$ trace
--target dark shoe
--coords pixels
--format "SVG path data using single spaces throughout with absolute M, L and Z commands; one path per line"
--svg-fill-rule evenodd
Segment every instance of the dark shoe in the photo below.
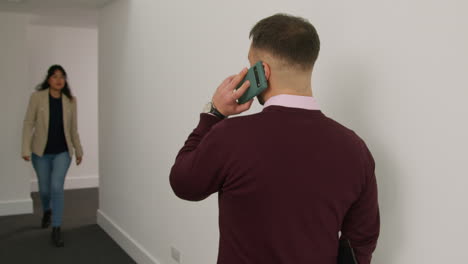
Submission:
M 51 210 L 48 210 L 44 212 L 41 223 L 41 227 L 44 228 L 48 228 L 50 226 L 51 222 Z
M 60 227 L 53 227 L 52 230 L 52 243 L 57 247 L 63 247 L 64 245 L 64 243 Z

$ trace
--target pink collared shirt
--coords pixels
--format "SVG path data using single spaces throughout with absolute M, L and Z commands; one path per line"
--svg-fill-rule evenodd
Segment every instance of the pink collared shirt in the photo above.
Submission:
M 281 95 L 274 96 L 269 99 L 264 105 L 264 108 L 274 105 L 295 108 L 299 108 L 309 110 L 320 110 L 320 108 L 315 98 L 310 96 L 299 96 L 295 95 L 279 94 Z

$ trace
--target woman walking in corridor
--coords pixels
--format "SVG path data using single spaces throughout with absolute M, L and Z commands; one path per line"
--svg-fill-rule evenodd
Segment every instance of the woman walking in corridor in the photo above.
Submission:
M 76 99 L 71 93 L 67 80 L 67 73 L 61 65 L 54 65 L 49 68 L 45 79 L 31 96 L 24 121 L 22 145 L 22 156 L 25 161 L 31 161 L 38 179 L 40 196 L 43 212 L 41 224 L 42 228 L 48 228 L 52 223 L 52 243 L 58 247 L 63 247 L 64 243 L 61 228 L 64 203 L 64 181 L 74 153 L 76 154 L 76 164 L 81 165 L 83 154 L 77 127 L 77 104 Z

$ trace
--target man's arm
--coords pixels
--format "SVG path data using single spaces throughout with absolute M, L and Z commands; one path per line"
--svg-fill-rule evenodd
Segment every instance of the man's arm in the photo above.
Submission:
M 198 125 L 189 136 L 183 147 L 179 152 L 170 174 L 170 184 L 175 194 L 182 199 L 194 201 L 202 200 L 218 190 L 222 187 L 223 180 L 226 174 L 225 161 L 225 156 L 221 154 L 226 152 L 223 145 L 223 141 L 216 129 L 212 129 L 221 119 L 215 116 L 208 114 L 200 114 L 200 121 Z
M 362 157 L 363 171 L 365 179 L 364 186 L 359 198 L 352 206 L 345 217 L 342 228 L 342 238 L 348 238 L 354 250 L 357 260 L 359 264 L 370 264 L 371 262 L 372 254 L 376 247 L 379 235 L 380 225 L 377 185 L 375 174 L 375 165 L 374 160 L 370 152 L 364 143 L 365 142 L 361 142 L 362 146 Z
M 202 200 L 221 189 L 228 170 L 227 162 L 230 148 L 229 143 L 231 139 L 226 137 L 223 133 L 223 129 L 214 125 L 221 121 L 221 118 L 210 114 L 201 114 L 199 124 L 191 134 L 180 151 L 171 170 L 170 177 L 170 183 L 173 190 L 177 196 L 183 199 L 195 201 Z M 234 90 L 247 73 L 246 67 L 239 74 L 228 77 L 223 81 L 217 89 L 213 97 L 212 102 L 223 116 L 228 116 L 241 113 L 249 109 L 253 100 L 241 105 L 237 104 L 237 100 L 247 89 L 250 85 L 248 81 L 243 84 L 238 90 Z

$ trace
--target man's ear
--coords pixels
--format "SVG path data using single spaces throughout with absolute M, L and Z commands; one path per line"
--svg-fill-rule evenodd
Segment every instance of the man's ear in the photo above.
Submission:
M 269 80 L 271 72 L 271 70 L 268 64 L 264 62 L 262 62 L 265 74 L 267 81 Z

